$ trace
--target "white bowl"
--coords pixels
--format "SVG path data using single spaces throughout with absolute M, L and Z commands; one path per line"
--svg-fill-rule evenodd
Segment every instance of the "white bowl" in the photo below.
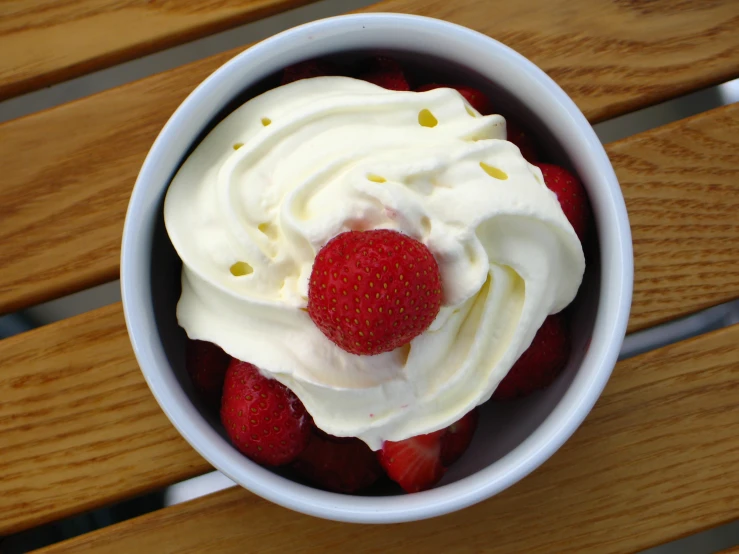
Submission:
M 276 503 L 301 512 L 335 520 L 370 523 L 387 523 L 423 519 L 458 510 L 498 493 L 527 475 L 551 456 L 583 421 L 602 391 L 616 361 L 625 331 L 632 294 L 633 268 L 630 228 L 623 198 L 609 159 L 592 129 L 570 98 L 541 70 L 514 51 L 483 34 L 439 20 L 399 14 L 347 15 L 313 22 L 279 34 L 252 47 L 222 66 L 190 94 L 168 121 L 147 156 L 132 193 L 123 234 L 121 269 L 123 305 L 131 341 L 142 371 L 159 404 L 180 433 L 208 461 L 240 485 Z M 163 226 L 162 203 L 169 182 L 179 165 L 213 122 L 242 99 L 244 91 L 294 62 L 325 55 L 356 56 L 359 52 L 388 52 L 401 59 L 480 88 L 539 130 L 556 158 L 576 171 L 586 186 L 597 222 L 599 259 L 588 271 L 574 310 L 574 348 L 568 367 L 556 382 L 546 390 L 515 403 L 487 403 L 481 411 L 480 426 L 470 450 L 454 465 L 436 489 L 410 495 L 354 496 L 326 492 L 303 485 L 251 462 L 232 448 L 218 422 L 201 409 L 184 370 L 184 335 L 175 318 L 180 266 Z

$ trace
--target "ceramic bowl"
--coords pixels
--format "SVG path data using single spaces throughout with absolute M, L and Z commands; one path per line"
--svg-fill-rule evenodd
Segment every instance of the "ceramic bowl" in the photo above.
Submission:
M 541 69 L 508 47 L 475 31 L 439 20 L 400 14 L 343 15 L 290 29 L 250 47 L 215 71 L 185 99 L 163 128 L 145 160 L 130 199 L 123 236 L 121 266 L 123 305 L 131 341 L 142 371 L 158 403 L 185 439 L 211 464 L 240 485 L 273 502 L 307 514 L 347 522 L 388 523 L 428 518 L 455 511 L 490 497 L 517 482 L 547 460 L 580 425 L 600 395 L 613 369 L 624 335 L 631 301 L 633 262 L 630 229 L 623 197 L 609 159 L 589 123 L 571 100 Z M 597 227 L 597 247 L 573 310 L 574 349 L 567 368 L 551 387 L 518 402 L 488 403 L 482 407 L 479 427 L 470 449 L 433 490 L 412 494 L 343 495 L 315 489 L 253 463 L 231 446 L 219 422 L 198 403 L 184 368 L 184 332 L 178 327 L 175 315 L 181 266 L 164 229 L 162 207 L 168 184 L 184 159 L 212 125 L 249 96 L 265 88 L 283 67 L 317 56 L 334 56 L 346 61 L 374 53 L 390 54 L 415 71 L 479 87 L 538 133 L 549 155 L 578 174 L 588 191 Z

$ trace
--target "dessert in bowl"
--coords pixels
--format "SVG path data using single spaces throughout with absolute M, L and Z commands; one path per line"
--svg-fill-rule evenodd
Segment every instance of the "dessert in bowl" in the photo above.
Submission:
M 618 354 L 630 303 L 632 271 L 628 219 L 612 169 L 590 126 L 562 91 L 532 64 L 493 40 L 463 28 L 431 19 L 388 14 L 337 17 L 294 29 L 254 46 L 212 74 L 176 111 L 153 146 L 134 189 L 124 232 L 122 274 L 125 313 L 134 348 L 149 385 L 172 422 L 202 455 L 238 483 L 278 503 L 306 513 L 347 521 L 390 522 L 428 517 L 466 506 L 506 487 L 538 466 L 576 429 L 602 389 Z M 283 405 L 296 403 L 298 416 L 277 426 L 293 425 L 294 447 L 281 458 L 262 459 L 256 447 L 274 448 L 249 431 L 246 396 L 279 386 Z M 529 164 L 530 144 L 510 137 L 505 117 L 533 129 L 542 160 L 566 167 L 583 182 L 595 218 L 590 229 L 581 228 L 550 187 L 554 168 Z M 231 358 L 219 417 L 199 395 L 198 370 L 194 384 L 187 374 L 185 329 L 191 339 L 214 344 Z M 559 376 L 547 388 L 516 401 L 496 402 L 494 398 L 533 390 L 525 379 L 503 386 L 541 333 L 557 351 Z M 362 459 L 381 482 L 365 490 L 319 476 L 320 446 L 329 443 L 351 460 Z M 440 467 L 426 482 L 393 464 L 419 449 L 420 445 L 437 453 Z M 340 71 L 312 71 L 294 78 L 307 58 Z M 378 472 L 376 463 L 407 491 L 430 489 L 405 496 Z M 402 332 L 380 333 L 405 319 L 420 323 Z M 385 66 L 396 59 L 407 87 Z M 587 271 L 580 238 L 590 238 Z M 571 342 L 559 341 L 565 318 Z M 336 257 L 346 256 L 352 267 L 336 267 Z M 352 492 L 361 494 L 327 492 L 305 483 Z M 369 296 L 372 283 L 388 292 Z M 342 294 L 358 305 L 341 305 Z M 464 84 L 465 89 L 431 84 Z M 361 475 L 352 483 L 369 484 Z

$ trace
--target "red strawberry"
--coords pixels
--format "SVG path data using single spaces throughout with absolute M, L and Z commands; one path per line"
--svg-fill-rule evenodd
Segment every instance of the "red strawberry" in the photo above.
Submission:
M 551 384 L 567 363 L 570 352 L 570 338 L 565 319 L 560 313 L 546 318 L 542 326 L 537 332 L 531 345 L 521 356 L 513 366 L 493 394 L 493 398 L 500 400 L 505 400 L 527 395 L 536 390 L 547 387 Z
M 407 492 L 417 492 L 431 488 L 442 478 L 446 470 L 441 461 L 441 438 L 446 430 L 441 430 L 429 434 L 421 435 L 397 442 L 386 441 L 378 454 L 379 461 L 389 477 L 396 482 Z
M 251 459 L 265 466 L 278 466 L 292 462 L 305 448 L 311 435 L 311 419 L 300 401 L 293 392 L 277 381 L 264 377 L 254 365 L 234 359 L 228 367 L 225 380 L 221 410 L 221 420 L 231 441 L 237 449 Z
M 204 341 L 187 339 L 186 348 L 186 369 L 198 394 L 209 407 L 219 410 L 225 376 L 231 357 L 215 344 Z
M 441 462 L 445 467 L 449 467 L 460 458 L 470 445 L 472 438 L 477 427 L 479 416 L 477 408 L 475 408 L 458 421 L 447 428 L 445 433 L 441 438 Z
M 555 165 L 539 163 L 537 166 L 541 169 L 546 186 L 555 193 L 564 213 L 581 241 L 584 242 L 589 227 L 591 215 L 587 194 L 583 186 L 577 178 L 565 169 Z
M 489 115 L 495 112 L 492 104 L 486 95 L 477 89 L 462 85 L 448 85 L 432 83 L 420 86 L 415 91 L 422 92 L 439 88 L 451 88 L 457 90 L 469 103 L 473 108 L 483 115 Z
M 389 477 L 398 483 L 407 492 L 417 492 L 431 488 L 442 478 L 448 467 L 459 459 L 469 446 L 478 422 L 478 412 L 476 408 L 447 428 L 429 434 L 421 435 L 397 442 L 386 441 L 378 453 L 378 458 Z
M 291 466 L 304 477 L 318 486 L 327 490 L 345 493 L 353 493 L 370 486 L 376 482 L 383 473 L 375 454 L 365 443 L 356 438 L 338 438 L 318 431 L 314 431 L 307 447 L 297 458 Z
M 340 70 L 334 63 L 324 60 L 309 60 L 286 67 L 283 71 L 281 85 L 308 78 L 337 75 L 341 74 Z
M 517 146 L 521 152 L 522 156 L 530 163 L 535 164 L 538 160 L 538 147 L 528 131 L 524 130 L 518 123 L 510 118 L 506 118 L 507 140 Z
M 409 342 L 428 328 L 439 312 L 442 295 L 442 287 L 439 269 L 434 257 L 425 245 L 396 231 L 386 230 L 345 232 L 331 239 L 319 252 L 315 259 L 309 283 L 308 313 L 319 329 L 335 344 L 350 353 L 361 355 L 372 355 L 390 351 Z
M 367 60 L 361 65 L 358 78 L 370 82 L 387 89 L 399 91 L 409 91 L 410 87 L 401 65 L 395 60 L 391 58 L 382 56 L 378 56 Z

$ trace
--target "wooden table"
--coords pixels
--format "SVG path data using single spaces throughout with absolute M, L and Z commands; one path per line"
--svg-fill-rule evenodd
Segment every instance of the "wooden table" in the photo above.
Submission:
M 340 524 L 298 515 L 236 487 L 162 510 L 47 548 L 44 552 L 344 552 L 350 544 L 354 553 L 437 551 L 535 552 L 633 552 L 733 520 L 739 513 L 739 326 L 733 326 L 620 362 L 595 409 L 567 444 L 531 476 L 496 497 L 458 513 L 428 521 L 381 527 Z M 173 429 L 147 388 L 129 346 L 119 303 L 0 341 L 0 535 L 9 534 L 162 487 L 212 470 Z M 236 53 L 238 49 L 0 125 L 0 260 L 0 313 L 9 312 L 117 278 L 120 238 L 128 196 L 147 150 L 168 116 L 199 81 Z M 431 15 L 471 27 L 514 47 L 549 73 L 572 97 L 593 123 L 739 76 L 739 1 L 727 0 L 386 0 L 366 9 Z M 635 287 L 629 331 L 636 331 L 739 297 L 739 105 L 733 104 L 607 145 L 628 205 L 634 239 Z M 16 95 L 308 2 L 293 0 L 226 0 L 218 1 L 13 0 L 0 3 L 0 99 Z

